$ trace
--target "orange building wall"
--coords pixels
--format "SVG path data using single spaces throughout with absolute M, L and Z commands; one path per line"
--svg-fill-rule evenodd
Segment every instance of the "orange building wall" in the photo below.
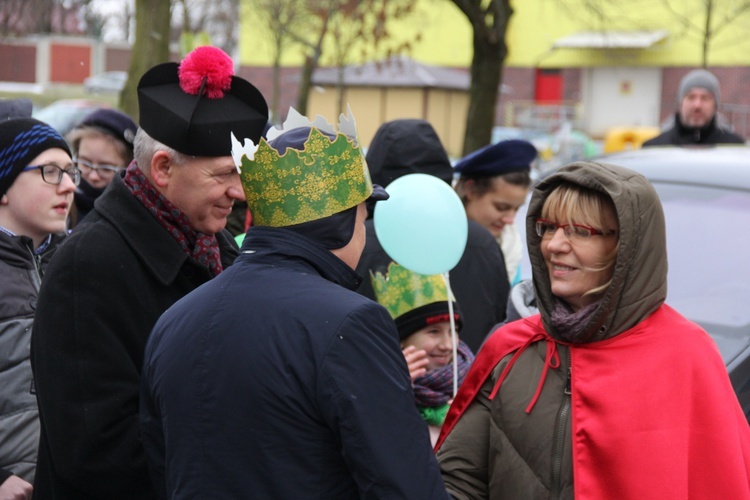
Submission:
M 2 63 L 0 66 L 0 81 L 31 83 L 36 83 L 36 47 L 31 45 L 22 45 L 8 44 L 6 45 L 0 45 L 0 60 Z
M 68 83 L 81 84 L 85 78 L 91 74 L 91 47 L 82 45 L 73 45 L 57 43 L 53 43 L 50 47 L 50 81 L 54 83 Z

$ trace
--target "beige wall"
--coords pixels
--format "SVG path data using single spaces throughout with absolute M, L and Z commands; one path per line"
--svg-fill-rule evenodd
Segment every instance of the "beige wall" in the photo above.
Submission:
M 349 104 L 356 121 L 359 137 L 363 145 L 368 146 L 381 123 L 402 118 L 418 118 L 428 120 L 436 130 L 450 156 L 459 157 L 462 149 L 466 115 L 468 106 L 468 96 L 467 92 L 436 89 L 353 87 L 345 90 L 344 102 Z M 308 115 L 312 119 L 317 113 L 332 121 L 338 114 L 338 97 L 335 87 L 318 87 L 310 93 Z
M 450 156 L 454 158 L 459 158 L 462 152 L 469 99 L 468 93 L 464 91 L 434 89 L 429 92 L 426 118 L 435 128 Z

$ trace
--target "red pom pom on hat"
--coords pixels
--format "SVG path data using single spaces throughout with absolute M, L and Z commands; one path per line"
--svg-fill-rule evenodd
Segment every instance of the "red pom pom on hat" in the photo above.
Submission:
M 205 86 L 202 93 L 209 99 L 221 99 L 230 88 L 234 71 L 233 60 L 223 51 L 215 47 L 207 46 L 201 46 L 190 52 L 179 65 L 178 72 L 180 86 L 184 92 L 193 95 L 198 95 L 205 80 Z

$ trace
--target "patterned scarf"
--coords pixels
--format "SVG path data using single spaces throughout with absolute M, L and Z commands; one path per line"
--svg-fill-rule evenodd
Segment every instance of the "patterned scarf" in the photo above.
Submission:
M 215 276 L 222 272 L 222 267 L 218 242 L 215 235 L 209 235 L 196 231 L 190 226 L 187 216 L 183 213 L 161 194 L 154 187 L 139 168 L 134 160 L 127 169 L 124 178 L 125 184 L 136 199 L 145 207 L 179 244 L 184 253 L 206 267 Z
M 599 305 L 598 301 L 591 304 L 583 308 L 576 312 L 571 311 L 570 307 L 558 299 L 555 299 L 555 306 L 550 315 L 550 321 L 563 341 L 574 343 L 581 343 L 589 341 L 589 338 L 584 338 L 584 330 L 591 316 L 597 309 Z
M 453 398 L 453 365 L 450 363 L 443 367 L 429 371 L 415 380 L 413 385 L 417 407 L 437 407 L 446 404 L 449 400 Z M 458 365 L 458 385 L 460 386 L 464 379 L 474 359 L 474 356 L 470 349 L 463 341 L 459 341 L 457 349 Z

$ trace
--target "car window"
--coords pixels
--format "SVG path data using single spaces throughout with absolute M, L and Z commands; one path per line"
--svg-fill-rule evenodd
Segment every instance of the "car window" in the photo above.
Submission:
M 737 190 L 658 183 L 653 183 L 663 204 L 667 226 L 667 245 L 669 262 L 667 303 L 712 333 L 723 353 L 747 342 L 747 333 L 750 329 L 750 268 L 745 234 L 742 228 L 750 226 L 750 192 Z

